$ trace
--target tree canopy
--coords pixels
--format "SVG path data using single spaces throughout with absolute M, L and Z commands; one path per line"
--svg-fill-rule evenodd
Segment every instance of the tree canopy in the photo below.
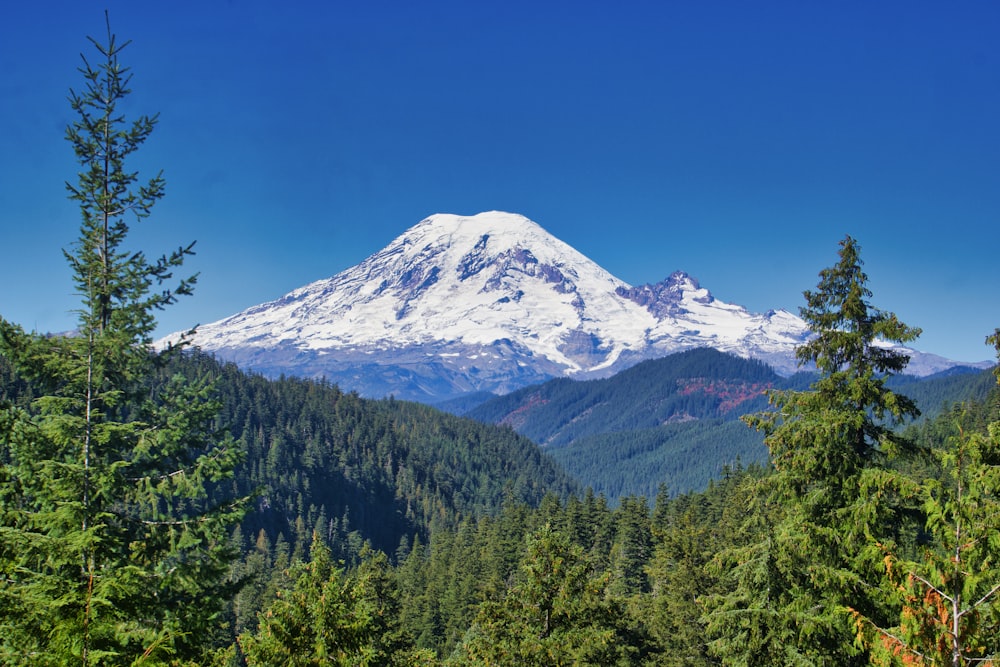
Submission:
M 3 501 L 0 564 L 5 581 L 0 600 L 0 655 L 6 664 L 131 664 L 141 657 L 154 661 L 202 656 L 206 638 L 220 631 L 229 592 L 226 576 L 235 554 L 227 533 L 242 517 L 245 501 L 229 496 L 220 482 L 230 477 L 242 454 L 214 420 L 220 406 L 204 378 L 176 376 L 154 388 L 149 380 L 164 360 L 150 349 L 155 313 L 191 291 L 195 277 L 173 280 L 173 273 L 192 251 L 190 244 L 154 260 L 126 245 L 131 225 L 145 220 L 165 190 L 160 174 L 142 184 L 127 162 L 154 131 L 156 116 L 141 116 L 129 123 L 121 111 L 132 77 L 119 58 L 128 43 L 119 41 L 108 26 L 107 41 L 90 40 L 99 57 L 94 63 L 83 56 L 83 91 L 69 93 L 77 119 L 66 131 L 82 169 L 76 184 L 66 184 L 71 197 L 79 206 L 82 220 L 78 238 L 66 255 L 80 300 L 77 329 L 72 335 L 52 337 L 35 334 L 0 319 L 0 350 L 18 376 L 30 383 L 38 394 L 28 406 L 3 405 L 0 409 L 0 495 Z

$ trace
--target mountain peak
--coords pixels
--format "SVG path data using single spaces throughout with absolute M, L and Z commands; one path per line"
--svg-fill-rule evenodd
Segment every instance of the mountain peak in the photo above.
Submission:
M 306 285 L 273 302 L 262 304 L 200 328 L 194 343 L 216 355 L 265 374 L 322 376 L 366 395 L 424 399 L 482 390 L 502 393 L 530 383 L 561 376 L 602 377 L 648 358 L 701 346 L 762 359 L 787 373 L 795 369 L 794 349 L 809 333 L 797 317 L 766 317 L 717 300 L 690 275 L 678 270 L 661 282 L 633 288 L 527 218 L 513 213 L 491 211 L 468 216 L 439 213 L 425 218 L 359 264 L 329 278 Z
M 515 230 L 525 228 L 542 229 L 537 223 L 520 214 L 496 210 L 469 215 L 463 215 L 447 213 L 437 213 L 429 216 L 409 229 L 410 232 L 427 227 L 446 229 L 456 231 L 462 228 L 477 227 L 488 227 L 494 229 L 508 229 Z
M 683 271 L 675 271 L 667 278 L 657 284 L 647 284 L 636 287 L 618 288 L 617 294 L 646 308 L 658 318 L 677 317 L 691 312 L 683 304 L 687 300 L 709 305 L 716 300 L 708 290 L 701 287 L 696 279 Z
M 427 244 L 435 246 L 468 248 L 484 242 L 484 237 L 494 239 L 493 246 L 529 243 L 547 237 L 555 241 L 540 225 L 521 215 L 499 211 L 489 211 L 470 216 L 440 213 L 429 216 L 406 231 L 390 244 L 390 248 L 399 243 L 416 245 Z

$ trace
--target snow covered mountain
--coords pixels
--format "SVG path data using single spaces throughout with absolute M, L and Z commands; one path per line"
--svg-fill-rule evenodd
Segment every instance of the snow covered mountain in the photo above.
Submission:
M 784 374 L 795 371 L 794 348 L 807 337 L 807 327 L 798 317 L 780 309 L 760 315 L 718 300 L 686 273 L 676 272 L 657 285 L 630 286 L 523 216 L 498 211 L 468 217 L 440 214 L 425 219 L 355 267 L 199 329 L 194 342 L 202 349 L 264 374 L 322 377 L 364 395 L 430 400 L 481 390 L 501 393 L 554 377 L 605 377 L 639 361 L 697 347 L 707 347 L 765 361 Z M 931 359 L 927 373 L 955 364 Z

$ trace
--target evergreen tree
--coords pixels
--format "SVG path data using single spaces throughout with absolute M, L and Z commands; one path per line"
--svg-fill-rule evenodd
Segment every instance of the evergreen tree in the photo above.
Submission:
M 398 595 L 388 575 L 388 562 L 384 554 L 367 552 L 359 569 L 350 576 L 333 564 L 329 548 L 315 537 L 311 547 L 312 560 L 308 563 L 298 563 L 293 570 L 294 585 L 292 589 L 280 592 L 259 619 L 259 631 L 241 634 L 239 644 L 248 666 L 285 665 L 289 666 L 332 665 L 356 666 L 429 665 L 434 663 L 429 652 L 413 650 L 408 637 L 400 630 Z
M 240 588 L 233 601 L 233 616 L 234 632 L 238 634 L 248 630 L 256 630 L 256 619 L 266 600 L 266 591 L 273 566 L 273 555 L 271 545 L 265 531 L 261 528 L 254 546 L 234 568 L 232 578 L 240 583 Z
M 901 600 L 900 612 L 892 626 L 882 625 L 856 612 L 859 639 L 869 646 L 877 665 L 950 665 L 954 667 L 993 663 L 1000 655 L 1000 476 L 1000 415 L 994 415 L 996 420 L 989 424 L 985 432 L 967 431 L 961 425 L 945 446 L 933 450 L 941 476 L 925 480 L 903 479 L 898 485 L 908 484 L 912 492 L 920 498 L 926 519 L 923 538 L 912 559 L 901 549 L 885 542 L 873 546 L 885 565 L 885 574 Z M 1000 360 L 1000 329 L 986 340 L 994 345 Z M 994 370 L 1000 383 L 1000 366 Z
M 82 212 L 80 236 L 67 256 L 81 302 L 76 333 L 63 337 L 38 336 L 0 319 L 0 353 L 39 396 L 28 408 L 0 405 L 0 520 L 0 570 L 4 579 L 0 600 L 0 660 L 6 664 L 130 664 L 141 659 L 154 663 L 198 657 L 219 629 L 228 592 L 224 581 L 234 553 L 226 530 L 241 517 L 243 503 L 222 496 L 218 482 L 231 475 L 240 453 L 214 423 L 220 406 L 211 393 L 211 379 L 163 376 L 161 359 L 150 350 L 155 312 L 192 290 L 194 278 L 173 281 L 172 274 L 191 252 L 191 245 L 154 260 L 125 246 L 132 219 L 146 218 L 165 190 L 161 175 L 138 186 L 138 174 L 126 168 L 127 159 L 147 140 L 158 121 L 153 115 L 127 123 L 119 107 L 129 93 L 130 75 L 118 58 L 128 42 L 120 43 L 108 27 L 106 44 L 90 39 L 101 58 L 95 65 L 83 57 L 84 90 L 69 97 L 77 119 L 66 132 L 82 168 L 77 184 L 66 186 Z
M 456 660 L 459 664 L 504 666 L 605 665 L 637 664 L 647 647 L 644 639 L 632 634 L 622 603 L 608 597 L 607 577 L 597 577 L 592 573 L 580 547 L 571 543 L 568 537 L 547 525 L 529 537 L 518 581 L 501 600 L 483 602 L 476 620 L 459 649 Z
M 816 291 L 805 291 L 806 306 L 800 312 L 814 336 L 796 351 L 800 364 L 814 364 L 821 375 L 808 390 L 770 393 L 774 410 L 745 417 L 745 421 L 763 432 L 776 473 L 766 480 L 776 502 L 785 506 L 765 562 L 781 566 L 759 580 L 771 587 L 780 573 L 778 590 L 768 590 L 769 611 L 788 631 L 770 635 L 785 643 L 784 654 L 793 649 L 795 660 L 804 663 L 851 664 L 857 654 L 845 608 L 852 607 L 873 618 L 885 614 L 881 594 L 866 581 L 877 569 L 877 562 L 863 560 L 867 540 L 901 525 L 897 508 L 888 496 L 863 498 L 861 489 L 865 471 L 884 466 L 887 459 L 911 448 L 909 443 L 892 428 L 919 413 L 912 401 L 886 387 L 888 377 L 906 367 L 908 356 L 890 344 L 912 342 L 921 332 L 900 322 L 894 314 L 874 308 L 856 241 L 849 236 L 842 241 L 837 264 L 822 271 Z M 753 600 L 753 582 L 742 581 L 743 595 Z
M 712 560 L 720 551 L 756 538 L 756 534 L 747 536 L 741 527 L 748 503 L 747 498 L 758 478 L 740 468 L 736 474 L 728 475 L 718 484 L 712 484 L 706 492 L 680 496 L 666 504 L 661 497 L 657 499 L 656 549 L 646 568 L 652 585 L 652 595 L 642 598 L 643 609 L 639 615 L 663 649 L 657 665 L 719 665 L 718 660 L 711 657 L 708 644 L 709 631 L 703 613 L 706 601 L 719 591 L 720 573 L 712 568 Z M 725 632 L 734 636 L 741 633 L 731 623 L 725 623 Z M 727 563 L 723 570 L 727 574 L 733 566 Z
M 625 596 L 648 592 L 649 583 L 645 569 L 653 554 L 653 538 L 648 504 L 645 497 L 627 497 L 622 499 L 621 504 L 615 515 L 616 535 L 611 554 L 612 589 L 615 593 Z
M 780 520 L 783 516 L 781 504 L 760 480 L 749 479 L 745 485 L 747 518 L 733 531 L 728 545 L 717 552 L 705 566 L 705 571 L 725 584 L 704 597 L 705 611 L 700 619 L 708 642 L 705 652 L 735 667 L 766 667 L 779 664 L 805 667 L 818 662 L 801 639 L 799 632 L 810 638 L 815 631 L 814 610 L 796 603 L 811 604 L 811 599 L 797 590 L 799 573 L 808 569 L 809 562 L 804 555 L 787 546 L 794 541 L 795 526 Z

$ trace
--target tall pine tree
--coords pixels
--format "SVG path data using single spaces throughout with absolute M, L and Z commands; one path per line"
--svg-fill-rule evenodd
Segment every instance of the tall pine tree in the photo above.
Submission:
M 849 236 L 840 243 L 839 262 L 821 272 L 817 290 L 805 292 L 806 305 L 800 312 L 814 336 L 796 351 L 801 364 L 814 364 L 820 375 L 808 391 L 773 392 L 770 397 L 774 410 L 746 417 L 744 421 L 764 432 L 775 474 L 765 480 L 774 505 L 783 507 L 779 521 L 769 532 L 772 540 L 767 560 L 769 576 L 738 580 L 731 596 L 721 598 L 720 610 L 728 611 L 733 628 L 742 624 L 740 609 L 758 609 L 760 599 L 767 599 L 767 615 L 776 626 L 768 634 L 783 645 L 773 650 L 758 646 L 761 655 L 784 655 L 788 664 L 852 664 L 863 659 L 854 644 L 848 608 L 859 609 L 875 619 L 889 612 L 880 608 L 884 598 L 870 582 L 877 579 L 878 563 L 864 561 L 866 543 L 900 526 L 896 505 L 890 497 L 862 496 L 862 486 L 866 471 L 883 467 L 887 459 L 911 448 L 892 428 L 919 413 L 912 401 L 893 392 L 886 384 L 890 376 L 903 370 L 910 358 L 893 345 L 913 341 L 921 331 L 903 324 L 895 315 L 872 306 L 857 242 Z M 742 650 L 719 637 L 713 646 L 721 652 Z M 740 664 L 757 664 L 751 660 L 736 660 Z
M 957 433 L 932 452 L 940 474 L 925 480 L 915 479 L 901 473 L 891 476 L 898 487 L 908 488 L 921 502 L 924 519 L 922 538 L 912 554 L 890 542 L 878 542 L 873 550 L 883 559 L 886 577 L 900 597 L 900 611 L 886 626 L 855 612 L 859 639 L 871 649 L 873 665 L 950 665 L 954 667 L 995 664 L 1000 656 L 1000 415 L 994 407 L 993 420 L 983 431 L 965 429 L 958 418 Z M 1000 328 L 986 340 L 994 346 L 1000 361 Z M 1000 383 L 1000 365 L 994 370 Z
M 212 398 L 210 378 L 168 377 L 151 344 L 155 313 L 191 291 L 195 278 L 174 280 L 172 274 L 193 250 L 188 246 L 154 260 L 126 246 L 130 225 L 146 218 L 165 190 L 160 174 L 142 185 L 125 163 L 152 133 L 158 117 L 142 116 L 128 123 L 119 108 L 129 93 L 130 73 L 118 60 L 128 42 L 119 42 L 108 27 L 106 44 L 90 39 L 100 58 L 93 64 L 83 56 L 84 89 L 69 95 L 77 119 L 66 131 L 82 168 L 77 183 L 66 186 L 83 214 L 79 237 L 67 255 L 80 301 L 77 329 L 73 335 L 52 337 L 28 333 L 0 319 L 0 352 L 38 396 L 28 409 L 0 405 L 0 577 L 0 663 L 106 665 L 196 659 L 223 619 L 225 576 L 233 556 L 226 531 L 242 514 L 244 502 L 227 497 L 220 482 L 230 476 L 240 456 L 237 447 L 215 424 L 219 404 Z

